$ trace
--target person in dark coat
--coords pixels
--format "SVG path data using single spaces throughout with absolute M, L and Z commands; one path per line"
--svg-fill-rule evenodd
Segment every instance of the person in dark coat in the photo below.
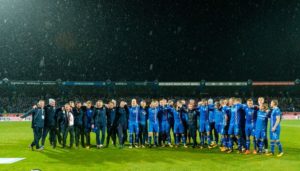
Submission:
M 45 106 L 45 123 L 43 131 L 42 140 L 42 147 L 44 147 L 46 136 L 47 138 L 48 133 L 50 134 L 49 137 L 50 143 L 53 148 L 57 147 L 56 146 L 57 141 L 56 137 L 57 129 L 57 123 L 58 112 L 62 109 L 60 108 L 56 108 L 56 101 L 53 99 L 49 99 L 49 105 Z M 62 138 L 59 133 L 58 135 L 57 133 L 59 142 L 60 142 Z
M 107 118 L 106 113 L 106 109 L 103 104 L 103 102 L 102 100 L 98 100 L 96 103 L 96 105 L 94 108 L 94 110 L 92 120 L 92 128 L 96 134 L 96 138 L 97 148 L 102 148 L 104 143 L 105 138 Z M 100 136 L 100 131 L 101 133 L 101 139 Z
M 22 116 L 19 118 L 25 118 L 29 116 L 30 115 L 32 115 L 32 126 L 34 137 L 34 141 L 33 141 L 30 146 L 33 151 L 33 147 L 36 146 L 36 149 L 40 151 L 43 150 L 43 147 L 40 147 L 39 142 L 41 140 L 42 136 L 42 132 L 44 127 L 45 115 L 45 109 L 44 111 L 45 102 L 44 100 L 40 100 L 38 103 L 37 107 L 32 109 L 28 111 Z
M 115 147 L 116 145 L 116 140 L 117 126 L 116 113 L 116 109 L 115 105 L 113 101 L 111 101 L 108 103 L 108 107 L 106 111 L 107 119 L 107 134 L 106 143 L 106 147 L 110 146 L 109 145 L 110 138 L 112 138 L 112 140 Z
M 74 141 L 74 117 L 72 111 L 72 109 L 69 103 L 68 103 L 64 105 L 64 110 L 61 111 L 59 116 L 60 116 L 58 120 L 59 120 L 60 126 L 63 133 L 63 148 L 67 147 L 66 146 L 66 142 L 68 134 L 70 134 L 70 148 L 72 148 Z
M 75 142 L 76 148 L 78 148 L 80 143 L 83 148 L 85 148 L 84 133 L 84 127 L 83 122 L 84 110 L 82 108 L 82 103 L 78 101 L 77 100 L 76 105 L 72 110 L 73 110 L 74 120 L 74 126 L 75 138 Z

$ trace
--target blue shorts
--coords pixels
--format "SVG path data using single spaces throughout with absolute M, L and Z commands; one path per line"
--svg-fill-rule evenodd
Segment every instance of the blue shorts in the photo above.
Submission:
M 158 133 L 159 131 L 159 127 L 158 123 L 150 122 L 149 121 L 149 125 L 148 132 L 153 132 Z
M 260 139 L 265 139 L 266 137 L 266 130 L 259 130 L 259 129 L 255 131 L 255 136 L 257 140 Z
M 170 131 L 170 125 L 168 121 L 163 121 L 161 124 L 160 128 L 160 132 L 165 133 L 169 133 Z
M 222 132 L 223 126 L 222 124 L 215 124 L 215 128 L 218 134 L 219 133 L 220 134 Z
M 200 121 L 199 130 L 201 132 L 209 132 L 210 130 L 210 126 L 209 121 Z
M 179 123 L 175 123 L 174 128 L 174 133 L 176 134 L 180 134 L 184 133 L 184 129 L 183 124 Z
M 270 140 L 275 140 L 275 141 L 279 140 L 280 136 L 280 129 L 276 129 L 273 133 L 271 129 L 270 134 Z
M 137 122 L 129 122 L 129 132 L 130 134 L 134 133 L 139 134 L 139 126 Z
M 232 125 L 232 123 L 229 127 L 228 132 L 229 135 L 233 135 L 238 136 L 240 135 L 240 129 L 238 125 Z
M 255 127 L 251 124 L 246 124 L 245 129 L 245 131 L 246 137 L 255 136 Z

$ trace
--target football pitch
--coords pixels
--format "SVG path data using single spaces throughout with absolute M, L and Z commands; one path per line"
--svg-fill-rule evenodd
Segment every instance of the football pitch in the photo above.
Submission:
M 67 171 L 82 170 L 86 171 L 93 170 L 150 170 L 154 171 L 159 170 L 205 170 L 214 171 L 218 170 L 222 171 L 243 170 L 249 171 L 256 170 L 261 171 L 265 170 L 276 171 L 300 171 L 300 121 L 283 121 L 281 124 L 282 129 L 281 136 L 281 140 L 285 154 L 282 158 L 270 157 L 263 155 L 247 155 L 234 153 L 228 154 L 220 152 L 218 148 L 210 149 L 174 148 L 130 149 L 128 147 L 121 149 L 116 148 L 111 145 L 109 148 L 99 149 L 94 148 L 88 149 L 78 148 L 80 149 L 62 149 L 59 145 L 56 149 L 52 149 L 47 138 L 44 152 L 31 151 L 28 147 L 33 138 L 32 130 L 30 127 L 31 122 L 0 122 L 0 158 L 25 158 L 24 160 L 11 164 L 4 164 L 0 165 L 0 171 L 8 170 L 11 171 L 20 170 L 29 171 L 33 169 L 38 169 L 44 171 Z M 95 144 L 95 134 L 92 132 L 92 144 Z

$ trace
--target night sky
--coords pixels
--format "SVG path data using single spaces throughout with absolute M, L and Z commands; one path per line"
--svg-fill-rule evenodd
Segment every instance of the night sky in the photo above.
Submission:
M 300 1 L 282 0 L 223 1 L 219 0 L 197 0 L 193 1 L 185 0 L 71 0 L 0 0 L 0 79 L 7 77 L 11 80 L 54 80 L 58 79 L 80 81 L 110 80 L 115 81 L 151 81 L 155 80 L 164 81 L 219 81 L 274 80 L 294 80 L 300 77 Z

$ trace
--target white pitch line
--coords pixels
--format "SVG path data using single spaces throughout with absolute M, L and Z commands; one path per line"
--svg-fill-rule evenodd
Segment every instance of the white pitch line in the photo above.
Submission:
M 0 164 L 11 164 L 22 160 L 26 158 L 0 158 Z

